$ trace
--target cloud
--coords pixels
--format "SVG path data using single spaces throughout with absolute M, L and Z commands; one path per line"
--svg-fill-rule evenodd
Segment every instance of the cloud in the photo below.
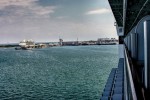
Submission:
M 65 19 L 70 17 L 67 16 L 59 16 L 55 18 L 59 19 Z
M 45 15 L 49 14 L 54 13 L 56 8 L 58 7 L 54 6 L 49 6 L 45 7 L 41 6 L 32 6 L 34 7 L 30 7 L 29 10 L 38 15 Z
M 4 7 L 13 5 L 14 6 L 24 6 L 25 7 L 31 5 L 29 4 L 36 2 L 34 1 L 39 1 L 37 0 L 0 0 L 0 9 L 4 8 Z
M 90 15 L 99 14 L 104 14 L 112 12 L 108 9 L 104 8 L 101 9 L 97 9 L 86 12 L 86 15 Z
M 0 0 L 0 11 L 4 12 L 4 15 L 13 15 L 17 16 L 26 15 L 32 16 L 33 15 L 47 15 L 55 12 L 55 9 L 58 7 L 54 6 L 42 6 L 37 4 L 37 3 L 35 2 L 39 0 Z M 3 15 L 2 13 L 1 16 Z

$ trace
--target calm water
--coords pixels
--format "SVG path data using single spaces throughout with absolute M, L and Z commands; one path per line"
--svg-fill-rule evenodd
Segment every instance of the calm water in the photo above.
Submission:
M 47 48 L 43 49 L 27 50 L 14 50 L 14 48 L 4 49 L 0 49 L 0 100 L 99 100 L 109 73 L 113 67 L 117 67 L 118 57 L 118 47 L 114 45 L 115 46 L 89 46 L 59 47 Z

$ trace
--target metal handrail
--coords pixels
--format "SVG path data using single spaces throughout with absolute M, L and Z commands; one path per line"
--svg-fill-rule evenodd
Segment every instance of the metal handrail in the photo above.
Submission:
M 127 54 L 127 51 L 125 49 L 125 56 L 126 64 L 127 72 L 129 77 L 129 81 L 131 89 L 132 96 L 133 100 L 137 100 L 137 98 L 134 85 L 132 76 L 129 62 Z

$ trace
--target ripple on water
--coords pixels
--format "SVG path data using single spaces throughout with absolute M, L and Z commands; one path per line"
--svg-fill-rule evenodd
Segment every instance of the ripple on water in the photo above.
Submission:
M 117 46 L 83 46 L 73 47 L 58 47 L 41 49 L 37 49 L 30 51 L 23 50 L 23 51 L 19 50 L 15 50 L 11 48 L 7 49 L 0 49 L 0 99 L 13 100 L 70 100 L 99 100 L 100 96 L 102 92 L 107 78 L 111 68 L 116 67 L 118 59 L 117 56 Z

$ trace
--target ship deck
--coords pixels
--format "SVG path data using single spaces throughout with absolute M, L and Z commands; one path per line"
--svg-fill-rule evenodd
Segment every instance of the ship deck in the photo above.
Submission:
M 102 94 L 102 96 L 100 100 L 125 100 L 123 99 L 124 95 L 124 66 L 123 68 L 124 64 L 124 58 L 120 58 L 119 61 L 118 66 L 117 68 L 113 68 L 110 73 L 105 86 L 104 90 Z

